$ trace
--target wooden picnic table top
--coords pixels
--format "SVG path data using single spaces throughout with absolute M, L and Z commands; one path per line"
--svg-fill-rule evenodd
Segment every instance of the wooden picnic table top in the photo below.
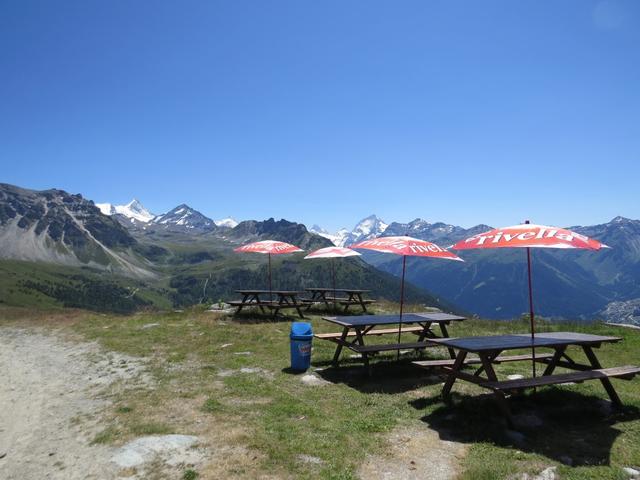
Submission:
M 244 294 L 268 294 L 270 293 L 280 295 L 297 295 L 301 292 L 293 290 L 274 290 L 250 289 L 244 289 L 240 290 L 236 290 L 237 293 Z
M 304 291 L 315 292 L 330 292 L 337 291 L 335 292 L 356 293 L 368 293 L 372 290 L 361 289 L 345 288 L 341 288 L 321 287 L 307 287 Z
M 456 321 L 462 321 L 466 319 L 465 317 L 439 312 L 426 312 L 422 313 L 410 313 L 402 315 L 402 321 L 401 323 L 399 314 L 379 315 L 343 316 L 321 317 L 325 320 L 342 326 L 351 328 L 354 327 L 380 325 L 396 324 L 400 323 L 407 324 L 422 322 L 435 322 L 433 323 Z
M 480 352 L 498 350 L 507 350 L 536 347 L 555 347 L 573 345 L 591 345 L 603 343 L 612 343 L 620 341 L 621 337 L 604 336 L 572 332 L 547 332 L 535 334 L 533 343 L 530 334 L 515 334 L 503 335 L 429 339 L 429 342 L 436 343 L 447 347 L 451 347 L 469 352 Z

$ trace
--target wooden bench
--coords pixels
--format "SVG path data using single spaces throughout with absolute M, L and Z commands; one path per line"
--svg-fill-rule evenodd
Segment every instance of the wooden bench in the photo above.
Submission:
M 367 354 L 380 352 L 387 351 L 391 351 L 417 349 L 432 347 L 435 345 L 425 342 L 411 342 L 413 343 L 390 344 L 368 345 L 364 346 L 360 345 L 350 345 L 347 347 L 359 353 L 363 353 Z
M 374 329 L 370 330 L 363 335 L 365 336 L 375 335 L 394 334 L 398 334 L 398 328 L 390 328 L 388 329 Z M 343 332 L 333 332 L 331 333 L 323 333 L 315 334 L 314 337 L 321 339 L 331 340 L 332 339 L 338 339 L 342 338 Z M 402 333 L 411 333 L 418 334 L 424 330 L 422 326 L 411 326 L 402 328 Z M 350 331 L 347 333 L 347 337 L 354 337 L 358 334 L 354 331 Z
M 454 365 L 455 359 L 444 359 L 440 360 L 433 360 L 415 361 L 411 363 L 414 365 L 422 368 L 445 367 L 451 367 Z M 522 354 L 524 355 L 500 356 L 491 361 L 497 364 L 511 362 L 531 360 L 532 358 L 531 354 Z M 553 354 L 549 353 L 536 353 L 536 361 L 545 362 L 553 357 Z M 479 365 L 483 362 L 479 358 L 475 357 L 465 359 L 464 365 Z
M 358 305 L 362 302 L 355 300 L 349 300 L 348 298 L 340 297 L 342 298 L 326 297 L 325 298 L 309 299 L 301 299 L 300 301 L 306 304 L 313 304 L 317 303 L 321 304 L 328 303 L 338 303 L 343 304 L 347 303 L 350 305 Z M 374 302 L 374 300 L 363 300 L 362 303 L 368 304 Z
M 496 391 L 511 391 L 542 386 L 559 384 L 572 382 L 578 383 L 590 380 L 600 380 L 610 378 L 619 378 L 625 380 L 630 380 L 636 375 L 640 373 L 640 367 L 628 365 L 626 366 L 598 369 L 543 376 L 532 378 L 528 378 L 493 382 L 491 381 L 481 382 L 477 385 Z
M 250 307 L 262 307 L 267 306 L 267 307 L 273 304 L 273 302 L 271 301 L 259 301 L 261 302 L 252 301 L 244 302 L 240 300 L 234 301 L 236 300 L 232 301 L 225 302 L 232 306 L 237 307 L 238 307 L 242 306 L 243 308 Z
M 292 308 L 297 310 L 301 318 L 304 318 L 300 309 L 303 305 L 299 303 L 295 304 L 289 303 L 280 303 L 277 301 L 250 301 L 246 302 L 238 301 L 229 301 L 228 304 L 237 308 L 236 314 L 240 312 L 243 308 L 251 308 L 256 307 L 260 308 L 264 312 L 265 307 L 273 311 L 273 316 L 277 315 L 280 310 L 288 309 Z
M 357 305 L 365 304 L 366 305 L 372 304 L 376 302 L 376 300 L 370 299 L 365 299 L 361 301 L 357 300 L 339 299 L 341 300 L 336 300 L 336 302 L 346 306 Z M 329 300 L 327 301 L 333 302 L 333 300 Z

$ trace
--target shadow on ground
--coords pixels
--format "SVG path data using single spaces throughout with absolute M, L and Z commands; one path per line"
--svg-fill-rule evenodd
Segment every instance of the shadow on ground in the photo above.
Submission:
M 410 364 L 415 358 L 402 359 L 398 362 L 379 362 L 373 363 L 371 376 L 368 375 L 361 359 L 343 359 L 339 367 L 328 367 L 314 372 L 327 381 L 338 384 L 344 384 L 363 393 L 374 393 L 395 394 L 418 389 L 430 385 L 442 383 L 442 376 L 425 374 L 424 370 Z M 330 361 L 313 363 L 315 367 L 331 365 Z
M 612 446 L 620 433 L 615 424 L 640 419 L 640 410 L 635 407 L 626 407 L 621 411 L 614 410 L 609 402 L 598 397 L 584 395 L 561 388 L 549 388 L 539 392 L 515 397 L 510 400 L 516 430 L 508 430 L 503 417 L 492 395 L 466 395 L 452 394 L 452 405 L 444 405 L 439 397 L 413 400 L 409 403 L 418 410 L 429 409 L 437 405 L 434 410 L 420 419 L 440 434 L 440 439 L 465 443 L 489 442 L 503 447 L 543 455 L 556 461 L 574 466 L 609 465 Z

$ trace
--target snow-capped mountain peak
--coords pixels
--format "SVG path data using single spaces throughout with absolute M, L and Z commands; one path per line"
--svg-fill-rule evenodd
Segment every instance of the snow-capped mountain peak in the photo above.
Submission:
M 371 215 L 360 221 L 350 232 L 347 228 L 343 228 L 334 234 L 330 233 L 325 229 L 317 225 L 313 225 L 309 230 L 309 232 L 322 236 L 330 240 L 337 246 L 344 247 L 363 240 L 373 238 L 382 235 L 389 225 L 375 215 Z
M 237 221 L 232 217 L 228 217 L 219 220 L 215 220 L 214 222 L 216 226 L 221 227 L 234 228 L 240 223 Z
M 101 203 L 95 204 L 101 211 L 103 214 L 108 215 L 120 214 L 134 221 L 138 221 L 143 223 L 147 223 L 153 219 L 155 215 L 148 211 L 135 197 L 132 201 L 125 205 L 113 205 L 109 203 Z
M 115 206 L 110 203 L 96 203 L 95 206 L 100 210 L 102 214 L 109 216 L 114 214 L 116 213 Z
M 352 233 L 358 236 L 363 237 L 376 236 L 382 234 L 386 230 L 388 226 L 385 222 L 380 219 L 375 215 L 370 215 L 358 223 L 353 230 Z
M 345 238 L 350 234 L 349 229 L 343 228 L 334 234 L 332 234 L 325 229 L 316 224 L 309 229 L 309 232 L 319 235 L 330 240 L 334 245 L 339 246 L 344 246 Z
M 159 215 L 153 218 L 153 223 L 167 229 L 174 230 L 210 231 L 216 228 L 215 222 L 198 211 L 185 204 L 181 204 L 165 214 Z
M 130 218 L 146 223 L 152 220 L 156 216 L 148 211 L 135 197 L 132 201 L 125 205 L 115 207 L 116 212 Z

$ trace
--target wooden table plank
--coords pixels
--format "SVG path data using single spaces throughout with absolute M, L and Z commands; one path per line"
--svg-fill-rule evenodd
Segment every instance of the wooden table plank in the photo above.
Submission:
M 601 336 L 581 333 L 567 332 L 547 332 L 536 334 L 533 343 L 530 334 L 519 334 L 488 336 L 462 337 L 458 338 L 434 339 L 432 341 L 441 345 L 458 349 L 463 349 L 469 352 L 478 352 L 499 349 L 513 349 L 537 347 L 555 347 L 565 345 L 584 345 L 606 343 L 612 343 L 620 341 L 622 337 Z

